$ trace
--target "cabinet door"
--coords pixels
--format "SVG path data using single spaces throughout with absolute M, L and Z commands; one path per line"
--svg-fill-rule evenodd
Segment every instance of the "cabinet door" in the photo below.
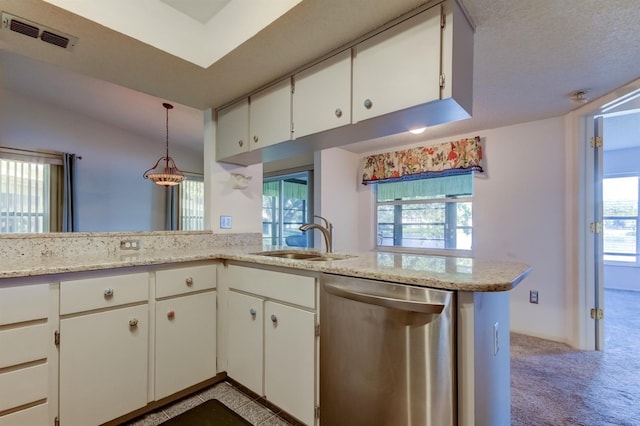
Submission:
M 310 425 L 314 424 L 315 380 L 315 313 L 269 301 L 266 301 L 265 307 L 265 395 L 267 399 L 305 423 Z
M 441 95 L 439 82 L 440 70 L 441 29 L 440 25 L 441 5 L 431 8 L 355 46 L 353 52 L 353 123 L 438 99 Z
M 60 421 L 64 426 L 100 424 L 145 406 L 147 402 L 148 356 L 148 304 L 61 319 L 60 324 Z
M 293 125 L 295 138 L 342 126 L 351 123 L 351 50 L 346 50 L 300 73 L 295 76 L 295 88 L 293 98 Z
M 285 80 L 260 92 L 250 97 L 250 126 L 249 124 L 251 142 L 250 150 L 263 148 L 267 146 L 286 141 L 291 140 L 291 107 L 292 103 L 291 84 L 290 78 Z
M 228 375 L 257 394 L 263 395 L 263 303 L 262 299 L 235 292 L 229 290 L 228 297 Z
M 155 400 L 160 399 L 210 378 L 216 376 L 216 295 L 214 291 L 178 297 L 156 302 L 155 379 Z
M 216 149 L 216 158 L 218 161 L 249 150 L 249 105 L 248 98 L 240 101 L 224 109 L 218 111 L 217 118 Z

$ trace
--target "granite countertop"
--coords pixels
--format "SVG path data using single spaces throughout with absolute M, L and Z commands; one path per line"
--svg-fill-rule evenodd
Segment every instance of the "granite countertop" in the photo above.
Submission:
M 58 256 L 54 254 L 37 258 L 25 256 L 0 264 L 0 279 L 29 277 L 85 271 L 216 259 L 237 261 L 311 271 L 452 290 L 492 292 L 511 290 L 529 274 L 530 266 L 520 263 L 486 260 L 467 257 L 436 256 L 387 252 L 368 252 L 343 254 L 348 258 L 324 261 L 307 261 L 263 256 L 256 254 L 265 250 L 276 250 L 280 247 L 253 246 L 216 247 L 192 249 L 185 248 L 155 251 L 147 250 L 119 252 L 102 255 L 90 255 Z

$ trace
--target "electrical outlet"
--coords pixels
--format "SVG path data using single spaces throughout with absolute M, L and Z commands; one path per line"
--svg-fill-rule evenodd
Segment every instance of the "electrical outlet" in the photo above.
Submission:
M 493 326 L 493 339 L 494 353 L 494 357 L 498 352 L 500 347 L 499 346 L 499 322 L 496 322 Z
M 120 243 L 120 249 L 125 250 L 139 250 L 141 246 L 141 244 L 139 240 L 122 240 Z
M 536 290 L 531 290 L 530 293 L 529 302 L 534 304 L 538 304 L 539 299 L 538 296 L 538 291 Z
M 220 216 L 220 228 L 223 229 L 231 229 L 232 227 L 232 217 L 230 216 L 226 216 L 222 215 L 224 216 Z

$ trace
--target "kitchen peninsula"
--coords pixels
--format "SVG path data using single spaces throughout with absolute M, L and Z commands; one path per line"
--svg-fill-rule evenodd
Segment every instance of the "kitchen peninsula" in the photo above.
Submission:
M 65 390 L 76 377 L 63 367 L 72 361 L 78 364 L 86 347 L 71 347 L 76 335 L 88 340 L 111 321 L 127 321 L 124 337 L 113 344 L 140 349 L 126 359 L 138 369 L 123 376 L 125 380 L 138 381 L 140 392 L 123 405 L 117 391 L 110 402 L 94 409 L 96 423 L 123 419 L 131 413 L 141 413 L 228 375 L 243 384 L 233 373 L 236 334 L 228 330 L 237 326 L 230 292 L 266 307 L 271 305 L 303 312 L 313 327 L 319 323 L 318 284 L 323 274 L 455 291 L 455 375 L 457 382 L 456 416 L 458 424 L 506 424 L 510 415 L 508 292 L 527 276 L 531 269 L 525 264 L 469 258 L 378 252 L 338 254 L 335 259 L 319 261 L 271 257 L 259 253 L 283 248 L 261 246 L 261 234 L 213 234 L 209 232 L 151 232 L 143 233 L 93 233 L 5 236 L 0 239 L 0 339 L 2 349 L 0 362 L 0 426 L 15 419 L 36 419 L 32 424 L 50 424 L 58 417 L 61 425 L 74 425 L 73 403 Z M 288 401 L 289 396 L 269 387 L 269 353 L 262 353 L 266 383 L 256 383 L 254 390 L 307 424 L 318 424 L 314 407 L 321 404 L 316 386 L 319 374 L 316 338 L 309 355 L 311 384 L 303 384 L 310 393 L 311 402 Z M 176 348 L 186 345 L 185 334 L 191 336 L 194 349 L 188 353 L 211 353 L 211 358 L 172 362 L 182 356 Z M 181 310 L 195 314 L 187 329 L 176 329 L 187 316 Z M 32 383 L 16 395 L 14 385 L 26 381 Z M 187 376 L 177 389 L 166 384 Z M 172 366 L 186 364 L 181 371 L 170 371 Z M 278 325 L 286 331 L 284 315 Z M 109 370 L 108 379 L 119 374 Z M 270 336 L 264 336 L 266 350 Z M 246 274 L 235 275 L 234 268 Z M 278 379 L 286 382 L 291 375 Z

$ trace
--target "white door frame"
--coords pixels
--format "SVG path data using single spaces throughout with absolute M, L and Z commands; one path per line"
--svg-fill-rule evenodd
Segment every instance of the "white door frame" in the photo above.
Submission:
M 569 212 L 568 217 L 577 238 L 576 242 L 577 256 L 569 256 L 570 260 L 576 261 L 575 268 L 577 283 L 577 309 L 576 313 L 577 321 L 574 331 L 574 346 L 588 350 L 604 350 L 604 321 L 594 321 L 591 317 L 591 308 L 603 307 L 604 284 L 603 275 L 602 234 L 594 236 L 590 230 L 590 224 L 602 220 L 602 189 L 594 186 L 602 184 L 602 150 L 597 157 L 589 141 L 595 134 L 596 117 L 603 114 L 608 106 L 632 92 L 640 90 L 640 78 L 573 112 L 572 128 L 571 132 L 575 131 L 575 137 L 571 138 L 577 145 L 570 144 L 567 155 L 576 155 L 573 147 L 578 146 L 578 160 L 574 164 L 577 168 L 574 175 L 577 179 L 577 211 Z M 600 167 L 595 167 L 598 160 Z

